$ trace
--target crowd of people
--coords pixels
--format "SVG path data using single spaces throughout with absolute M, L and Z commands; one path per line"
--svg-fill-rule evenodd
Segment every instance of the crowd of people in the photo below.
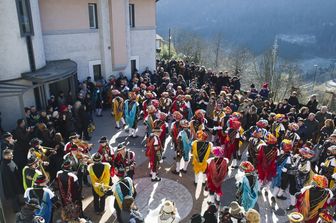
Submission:
M 53 222 L 54 207 L 60 207 L 63 222 L 85 222 L 88 217 L 84 215 L 82 205 L 83 193 L 83 184 L 91 186 L 94 200 L 94 210 L 98 216 L 105 212 L 105 201 L 107 196 L 115 196 L 114 208 L 119 222 L 144 222 L 143 217 L 137 209 L 134 201 L 137 194 L 133 181 L 136 166 L 135 153 L 127 148 L 125 143 L 120 143 L 116 148 L 112 148 L 106 135 L 100 138 L 98 151 L 91 155 L 90 133 L 94 130 L 93 113 L 100 117 L 105 103 L 109 102 L 116 129 L 127 129 L 130 138 L 137 138 L 137 130 L 140 119 L 146 127 L 146 155 L 149 163 L 151 182 L 161 182 L 160 166 L 164 161 L 166 149 L 171 146 L 175 152 L 174 158 L 175 164 L 170 174 L 181 175 L 187 173 L 190 160 L 193 169 L 195 185 L 200 185 L 210 195 L 207 197 L 208 207 L 204 214 L 196 214 L 191 217 L 190 222 L 261 222 L 259 213 L 254 209 L 259 196 L 263 194 L 269 198 L 269 207 L 276 210 L 278 201 L 287 199 L 291 202 L 287 209 L 288 217 L 291 222 L 332 222 L 335 202 L 333 194 L 336 175 L 336 148 L 335 113 L 328 111 L 328 107 L 319 104 L 316 95 L 312 95 L 307 103 L 300 101 L 295 91 L 291 92 L 290 96 L 279 102 L 274 102 L 271 97 L 272 93 L 265 82 L 259 89 L 252 82 L 249 89 L 241 89 L 240 74 L 227 71 L 217 73 L 191 62 L 170 60 L 172 61 L 157 61 L 157 69 L 152 72 L 148 69 L 141 73 L 135 72 L 130 79 L 122 74 L 117 78 L 112 76 L 106 84 L 94 84 L 89 78 L 81 84 L 75 100 L 61 92 L 57 97 L 51 96 L 46 111 L 38 111 L 34 106 L 25 109 L 26 117 L 17 121 L 17 127 L 13 132 L 3 132 L 1 147 L 2 154 L 1 163 L 2 182 L 6 197 L 17 214 L 17 222 Z M 172 201 L 166 201 L 162 206 L 157 222 L 179 222 L 178 212 Z M 228 176 L 229 169 L 233 170 L 238 169 L 236 176 L 237 189 L 222 192 L 222 186 Z M 232 192 L 236 193 L 236 199 L 227 206 L 220 204 L 220 197 Z M 24 203 L 23 207 L 19 195 L 24 193 Z

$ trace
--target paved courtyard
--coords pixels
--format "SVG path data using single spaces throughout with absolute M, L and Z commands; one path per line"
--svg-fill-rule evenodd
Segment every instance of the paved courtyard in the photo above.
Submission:
M 166 158 L 161 166 L 160 175 L 163 181 L 154 183 L 150 182 L 147 158 L 145 156 L 145 149 L 143 139 L 145 132 L 144 126 L 142 124 L 143 120 L 139 121 L 138 133 L 139 137 L 135 139 L 128 137 L 128 133 L 123 130 L 117 130 L 109 110 L 104 110 L 104 117 L 95 118 L 95 122 L 97 128 L 92 138 L 91 142 L 95 144 L 92 153 L 96 152 L 98 145 L 98 141 L 101 136 L 106 136 L 110 138 L 110 143 L 114 146 L 123 141 L 127 142 L 127 147 L 136 152 L 136 161 L 137 165 L 135 177 L 135 184 L 138 194 L 136 201 L 137 205 L 140 210 L 146 217 L 146 222 L 156 222 L 157 214 L 160 208 L 160 204 L 166 199 L 172 200 L 176 205 L 180 216 L 183 222 L 187 222 L 193 214 L 203 212 L 207 207 L 208 195 L 200 183 L 196 188 L 193 183 L 194 177 L 191 162 L 186 174 L 175 175 L 170 172 L 171 168 L 175 168 L 175 163 L 173 157 L 174 154 L 170 144 L 170 139 L 167 140 L 165 154 Z M 261 195 L 255 208 L 261 213 L 262 218 L 262 222 L 275 222 L 283 223 L 287 222 L 287 214 L 285 210 L 289 201 L 279 201 L 275 211 L 270 206 L 269 199 Z M 83 201 L 85 215 L 89 217 L 94 223 L 113 222 L 117 222 L 115 219 L 113 205 L 114 199 L 111 195 L 107 200 L 106 212 L 102 215 L 96 215 L 93 210 L 93 200 L 91 188 L 84 186 L 84 194 L 85 198 Z M 235 197 L 236 189 L 234 177 L 238 170 L 230 170 L 227 178 L 223 186 L 223 195 L 221 198 L 222 205 L 228 205 Z M 8 222 L 13 222 L 13 215 L 7 214 Z M 57 212 L 54 218 L 54 223 L 58 219 L 59 213 Z

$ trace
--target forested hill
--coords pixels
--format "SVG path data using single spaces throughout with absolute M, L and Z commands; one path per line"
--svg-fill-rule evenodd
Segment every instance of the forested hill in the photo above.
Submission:
M 292 59 L 305 59 L 318 57 L 327 58 L 336 58 L 336 0 L 160 0 L 158 3 L 158 33 L 166 37 L 168 32 L 169 27 L 175 30 L 186 30 L 199 33 L 206 38 L 212 38 L 216 33 L 221 32 L 225 41 L 229 44 L 243 46 L 251 49 L 254 53 L 259 54 L 272 45 L 275 37 L 277 37 L 279 41 L 281 56 Z

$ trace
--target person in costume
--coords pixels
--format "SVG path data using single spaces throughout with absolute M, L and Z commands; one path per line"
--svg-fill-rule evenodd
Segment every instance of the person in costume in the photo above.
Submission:
M 49 156 L 50 156 L 57 153 L 56 152 L 55 150 L 47 150 L 45 147 L 41 146 L 42 142 L 42 141 L 37 138 L 33 138 L 29 143 L 31 147 L 28 152 L 27 156 L 28 160 L 31 156 L 35 156 L 36 157 L 42 161 L 47 161 Z
M 236 192 L 238 203 L 243 207 L 244 207 L 245 211 L 248 211 L 249 209 L 253 209 L 258 199 L 258 194 L 259 188 L 258 177 L 255 173 L 255 169 L 253 165 L 248 161 L 244 161 L 239 166 L 240 170 L 244 172 L 244 175 L 241 181 L 242 182 L 237 182 L 238 187 L 237 194 Z
M 71 152 L 66 154 L 63 158 L 65 162 L 66 160 L 70 161 L 71 165 L 71 171 L 75 173 L 77 176 L 78 177 L 79 189 L 80 194 L 82 193 L 83 183 L 83 182 L 87 184 L 87 166 L 90 160 L 90 157 L 87 155 L 80 152 L 78 146 L 75 144 L 73 144 L 71 148 Z
M 211 136 L 211 141 L 214 142 L 217 140 L 216 136 L 218 135 L 217 131 L 222 129 L 221 122 L 222 119 L 224 118 L 225 114 L 222 108 L 222 105 L 220 104 L 216 104 L 215 108 L 213 112 L 212 126 L 209 126 L 213 128 L 210 131 L 212 135 Z
M 252 126 L 248 129 L 242 134 L 244 139 L 245 140 L 249 140 L 252 136 L 253 138 L 253 134 L 257 129 L 257 131 L 261 129 L 262 137 L 261 139 L 265 140 L 265 136 L 267 135 L 268 131 L 267 132 L 268 125 L 268 121 L 264 119 L 260 119 L 260 120 L 256 122 L 256 125 Z
M 83 215 L 82 210 L 81 194 L 79 192 L 79 188 L 78 179 L 75 174 L 71 172 L 71 162 L 68 160 L 63 162 L 62 166 L 62 170 L 58 171 L 56 177 L 56 181 L 59 189 L 60 197 L 62 205 L 62 221 L 68 221 L 75 220 L 81 215 Z
M 47 186 L 47 180 L 45 176 L 43 175 L 39 175 L 36 179 L 36 180 L 33 187 L 27 188 L 24 195 L 24 200 L 28 201 L 33 198 L 35 198 L 38 200 L 41 207 L 38 211 L 35 212 L 36 216 L 40 216 L 44 218 L 46 223 L 50 223 L 52 222 L 52 218 L 53 204 L 55 204 L 58 200 L 54 193 Z
M 172 140 L 173 147 L 175 151 L 176 153 L 177 151 L 178 139 L 178 135 L 181 129 L 180 123 L 183 118 L 183 116 L 180 112 L 176 111 L 172 114 L 172 116 L 175 121 L 171 123 L 170 133 Z
M 281 114 L 276 114 L 274 117 L 274 121 L 271 126 L 270 131 L 278 140 L 279 145 L 282 141 L 284 137 L 285 133 L 285 128 L 283 124 L 283 123 L 285 119 L 285 115 Z
M 240 131 L 241 124 L 239 120 L 235 118 L 232 118 L 228 120 L 228 127 L 224 133 L 224 135 L 222 131 L 219 132 L 221 145 L 225 148 L 226 155 L 224 156 L 230 160 L 233 158 L 231 166 L 233 167 L 231 168 L 237 168 L 237 161 L 240 157 L 239 143 L 240 139 L 240 134 L 239 129 Z
M 276 162 L 276 176 L 273 178 L 272 183 L 273 191 L 271 199 L 273 208 L 275 205 L 275 201 L 276 203 L 275 197 L 278 197 L 276 198 L 284 200 L 287 198 L 283 196 L 283 192 L 280 196 L 278 195 L 280 190 L 282 177 L 283 173 L 283 169 L 285 166 L 287 162 L 288 158 L 290 158 L 291 154 L 290 153 L 292 149 L 292 145 L 293 146 L 291 141 L 287 139 L 284 139 L 281 144 L 280 148 L 280 152 L 277 157 Z
M 329 183 L 328 187 L 332 190 L 335 186 L 336 174 L 336 147 L 335 145 L 328 147 L 327 159 L 321 164 L 321 168 L 320 173 L 321 174 L 327 177 Z
M 76 144 L 76 141 L 77 143 L 79 139 L 79 135 L 77 133 L 73 132 L 69 135 L 69 142 L 66 143 L 64 147 L 64 153 L 66 154 L 71 152 L 71 148 Z
M 202 130 L 204 130 L 204 124 L 206 123 L 205 116 L 205 111 L 200 109 L 199 109 L 195 111 L 195 115 L 192 118 L 190 122 L 190 129 L 193 140 L 197 139 L 197 131 Z
M 185 102 L 187 109 L 188 112 L 187 119 L 189 121 L 192 119 L 193 115 L 193 101 L 192 96 L 187 94 L 186 96 L 185 94 Z
M 283 195 L 287 188 L 289 187 L 290 200 L 290 206 L 286 209 L 289 211 L 295 208 L 296 200 L 295 194 L 298 192 L 297 182 L 298 172 L 298 164 L 300 160 L 299 156 L 298 154 L 294 155 L 295 154 L 291 153 L 287 157 L 284 165 L 281 170 L 282 170 L 280 191 L 277 195 L 278 200 L 279 199 L 284 200 L 287 198 Z M 291 149 L 293 149 L 292 144 Z
M 325 209 L 328 205 L 333 197 L 333 193 L 328 188 L 328 180 L 325 176 L 321 175 L 315 174 L 312 179 L 311 185 L 303 188 L 297 196 L 297 200 L 296 207 L 300 213 L 304 216 L 305 223 L 316 223 L 319 217 L 319 213 L 321 209 Z
M 291 213 L 287 215 L 288 219 L 290 223 L 303 223 L 304 221 L 304 217 L 301 213 L 297 212 L 291 212 Z
M 171 111 L 173 114 L 176 111 L 180 112 L 183 116 L 183 118 L 187 119 L 188 117 L 188 108 L 185 102 L 185 96 L 183 95 L 178 95 L 175 100 L 174 100 L 172 104 Z
M 147 137 L 151 134 L 154 127 L 154 122 L 156 119 L 155 113 L 157 112 L 156 107 L 155 109 L 154 105 L 148 105 L 146 110 L 147 112 L 147 116 L 145 116 L 144 123 L 146 127 L 146 135 Z
M 161 98 L 159 100 L 159 107 L 160 111 L 165 112 L 163 113 L 169 114 L 170 112 L 171 107 L 172 105 L 172 101 L 170 97 L 169 98 L 169 94 L 168 92 L 164 92 L 161 94 Z
M 111 163 L 111 162 L 113 158 L 113 152 L 111 148 L 108 143 L 107 137 L 105 136 L 102 136 L 98 142 L 100 144 L 97 152 L 102 156 L 102 162 L 104 162 Z
M 314 173 L 313 173 L 312 169 L 311 160 L 314 156 L 315 154 L 314 150 L 308 147 L 304 147 L 299 150 L 300 157 L 298 163 L 298 168 L 297 185 L 297 189 L 300 190 L 305 186 L 309 185 L 312 177 Z
M 222 184 L 228 172 L 228 165 L 229 161 L 225 156 L 225 152 L 223 148 L 221 147 L 215 147 L 212 151 L 214 157 L 210 158 L 207 160 L 208 164 L 206 171 L 207 183 L 207 188 L 209 192 L 210 196 L 209 197 L 209 203 L 215 203 L 215 198 L 216 196 L 216 201 L 219 202 L 220 198 L 223 194 L 222 189 Z
M 159 165 L 161 160 L 163 147 L 160 138 L 161 128 L 157 127 L 156 126 L 151 134 L 147 139 L 146 146 L 146 156 L 148 157 L 149 161 L 151 174 L 151 178 L 152 182 L 160 181 L 162 179 L 161 178 L 157 176 L 159 168 Z
M 319 213 L 319 217 L 317 223 L 333 223 L 334 221 L 333 217 L 328 210 L 323 210 L 323 211 Z
M 137 95 L 134 91 L 133 91 L 129 93 L 129 99 L 127 99 L 124 103 L 124 111 L 125 119 L 129 129 L 129 135 L 134 138 L 138 137 L 136 135 L 136 133 L 137 126 L 139 111 L 139 105 L 137 101 L 136 103 Z
M 270 190 L 270 185 L 273 179 L 276 175 L 276 163 L 278 150 L 277 145 L 277 140 L 276 138 L 273 134 L 269 133 L 266 136 L 266 144 L 261 144 L 259 147 L 257 157 L 257 163 L 258 177 L 260 182 L 261 188 L 264 186 L 266 187 L 265 194 L 266 198 Z
M 148 114 L 148 106 L 150 106 L 152 101 L 154 98 L 154 96 L 152 92 L 150 91 L 146 91 L 145 95 L 145 99 L 142 103 L 142 105 L 143 117 L 146 118 Z
M 265 134 L 263 129 L 261 128 L 256 128 L 252 134 L 253 135 L 249 138 L 247 148 L 248 153 L 247 156 L 247 160 L 252 163 L 253 167 L 257 165 L 257 159 L 258 149 L 259 149 L 261 145 L 265 145 L 266 144 L 263 139 L 264 134 Z
M 192 138 L 189 127 L 189 122 L 185 119 L 184 119 L 180 121 L 181 130 L 178 134 L 178 138 L 176 154 L 176 169 L 171 171 L 174 174 L 179 174 L 180 170 L 185 173 L 187 172 L 187 168 L 190 160 L 190 155 Z M 183 158 L 184 162 L 184 166 L 181 170 L 180 163 Z
M 29 188 L 34 186 L 36 180 L 39 175 L 43 175 L 41 171 L 39 169 L 39 160 L 34 156 L 32 157 L 30 157 L 27 161 L 27 166 L 24 167 L 22 171 L 23 181 L 23 185 L 24 191 L 26 191 L 28 187 Z
M 118 168 L 122 167 L 124 168 L 126 172 L 126 176 L 130 177 L 132 180 L 135 173 L 136 160 L 135 159 L 135 153 L 132 151 L 128 149 L 126 149 L 126 147 L 125 143 L 119 143 L 116 149 L 113 161 L 113 167 L 118 169 Z
M 121 92 L 115 89 L 111 91 L 113 92 L 112 93 L 114 98 L 112 100 L 112 111 L 114 118 L 116 122 L 116 128 L 118 129 L 122 128 L 120 126 L 120 121 L 124 127 L 125 125 L 125 121 L 123 117 L 124 115 L 124 100 L 121 96 Z
M 92 184 L 92 191 L 94 200 L 94 209 L 97 214 L 102 214 L 105 210 L 105 204 L 106 196 L 105 192 L 109 189 L 109 187 L 112 183 L 110 173 L 110 169 L 111 165 L 110 164 L 106 162 L 102 162 L 102 157 L 99 153 L 95 153 L 92 157 L 93 163 L 88 166 L 88 170 L 89 174 Z
M 159 137 L 161 142 L 163 151 L 164 151 L 165 147 L 166 140 L 168 133 L 168 123 L 166 122 L 167 116 L 167 114 L 163 112 L 160 112 L 159 114 L 159 118 L 154 121 L 154 128 L 160 128 L 161 130 Z
M 293 153 L 297 153 L 298 152 L 298 148 L 299 144 L 301 138 L 300 137 L 297 133 L 297 132 L 299 129 L 299 125 L 296 123 L 289 123 L 288 125 L 288 129 L 285 133 L 284 138 L 287 139 L 291 140 L 293 144 Z
M 207 140 L 208 135 L 202 130 L 198 130 L 197 133 L 197 139 L 192 142 L 192 150 L 193 160 L 192 162 L 195 176 L 195 180 L 194 182 L 195 186 L 198 183 L 199 179 L 202 179 L 202 183 L 205 184 L 205 173 L 207 166 L 207 161 L 209 158 L 210 154 L 212 150 L 213 144 Z
M 116 174 L 119 178 L 119 180 L 115 185 L 113 192 L 115 199 L 114 203 L 114 207 L 116 211 L 117 217 L 118 222 L 122 222 L 121 215 L 121 210 L 123 210 L 123 204 L 125 197 L 129 196 L 135 198 L 137 193 L 136 192 L 133 182 L 131 178 L 126 176 L 126 173 L 124 167 L 120 167 L 116 169 Z

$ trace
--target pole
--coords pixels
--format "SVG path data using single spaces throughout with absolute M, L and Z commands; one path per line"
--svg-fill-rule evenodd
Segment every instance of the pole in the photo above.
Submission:
M 170 60 L 171 54 L 171 30 L 169 27 L 169 40 L 168 51 L 169 51 L 168 54 Z
M 316 79 L 317 71 L 318 65 L 315 64 L 314 67 L 315 67 L 315 71 L 313 83 L 313 87 L 312 90 L 314 91 Z

